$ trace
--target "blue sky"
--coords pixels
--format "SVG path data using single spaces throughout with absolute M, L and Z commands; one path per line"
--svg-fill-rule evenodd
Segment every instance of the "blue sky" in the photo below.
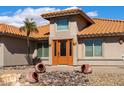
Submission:
M 0 6 L 0 23 L 7 23 L 7 24 L 19 26 L 23 25 L 23 21 L 25 17 L 33 17 L 39 26 L 40 25 L 45 23 L 49 23 L 48 22 L 40 17 L 40 14 L 48 12 L 56 11 L 70 8 L 74 8 L 76 7 L 68 6 L 43 6 L 45 7 L 37 6 L 12 6 L 14 7 L 10 6 Z M 80 6 L 77 8 L 80 8 L 91 17 L 96 18 L 108 18 L 115 19 L 124 20 L 124 7 L 122 6 Z

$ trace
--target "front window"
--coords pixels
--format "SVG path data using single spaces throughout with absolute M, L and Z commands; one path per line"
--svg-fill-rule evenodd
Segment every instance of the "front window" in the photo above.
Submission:
M 63 31 L 68 30 L 68 20 L 66 19 L 60 19 L 58 20 L 57 21 L 57 31 Z
M 49 51 L 48 42 L 44 42 L 42 43 L 38 43 L 37 46 L 37 56 L 40 57 L 48 57 L 49 55 Z
M 92 56 L 97 57 L 102 56 L 102 41 L 100 40 L 89 40 L 85 41 L 85 56 L 88 57 L 94 57 Z

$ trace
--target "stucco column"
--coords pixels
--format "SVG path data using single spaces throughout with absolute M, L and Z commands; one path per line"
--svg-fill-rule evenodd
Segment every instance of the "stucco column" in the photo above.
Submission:
M 77 39 L 75 38 L 73 39 L 77 42 L 75 43 L 77 44 L 73 45 L 73 65 L 77 65 L 78 52 L 78 46 Z
M 50 24 L 50 30 L 49 43 L 49 65 L 52 65 L 52 42 L 54 35 L 55 28 L 54 21 L 54 20 L 52 20 Z
M 4 44 L 0 43 L 0 67 L 3 67 L 4 65 Z
M 70 20 L 70 29 L 71 35 L 73 38 L 73 42 L 77 43 L 75 44 L 73 44 L 73 65 L 77 65 L 78 51 L 78 47 L 77 34 L 78 29 L 77 24 L 78 23 L 74 20 L 76 20 L 75 17 L 72 17 Z
M 83 47 L 82 49 L 83 44 L 79 43 L 78 46 L 78 59 L 80 59 L 84 56 L 82 55 L 83 53 Z
M 52 65 L 52 39 L 53 38 L 49 37 L 49 65 Z

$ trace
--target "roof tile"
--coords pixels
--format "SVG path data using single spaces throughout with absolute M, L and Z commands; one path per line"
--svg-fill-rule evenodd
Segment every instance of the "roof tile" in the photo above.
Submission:
M 59 16 L 58 15 L 60 16 L 61 15 L 73 13 L 75 13 L 79 12 L 77 13 L 82 12 L 79 8 L 75 8 L 77 9 L 71 9 L 63 10 L 59 11 L 51 12 L 44 14 L 40 15 L 44 18 L 47 18 L 55 16 Z
M 90 36 L 98 35 L 100 36 L 108 34 L 110 35 L 111 34 L 117 35 L 119 33 L 124 33 L 124 22 L 123 20 L 119 20 L 103 19 L 95 19 L 97 18 L 93 19 L 93 20 L 95 23 L 89 26 L 78 32 L 78 36 L 87 36 L 88 34 L 88 36 L 92 35 Z M 19 36 L 26 36 L 26 32 L 22 31 L 19 30 L 19 28 L 9 25 L 4 24 L 0 24 L 0 33 L 12 35 Z M 38 32 L 35 32 L 31 33 L 30 37 L 35 38 L 33 39 L 37 39 L 48 38 L 49 36 L 49 25 L 45 25 L 43 26 L 39 26 L 38 28 Z
M 1 33 L 6 34 L 18 36 L 24 36 L 25 37 L 26 36 L 26 32 L 22 31 L 20 31 L 20 29 L 16 27 L 10 25 L 4 24 L 0 24 L 0 31 Z M 48 38 L 49 34 L 49 25 L 45 25 L 43 26 L 39 26 L 38 28 L 38 32 L 32 32 L 30 35 L 31 38 L 39 39 L 44 38 Z

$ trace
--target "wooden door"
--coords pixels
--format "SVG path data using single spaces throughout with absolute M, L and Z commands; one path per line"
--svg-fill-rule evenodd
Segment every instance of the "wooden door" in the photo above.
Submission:
M 51 63 L 58 65 L 56 64 L 61 65 L 72 65 L 73 63 L 73 51 L 72 40 L 55 40 L 54 42 L 53 40 L 52 49 L 52 60 L 53 62 Z
M 57 41 L 53 41 L 52 44 L 52 64 L 57 65 L 58 63 L 58 54 L 59 56 L 58 51 L 58 41 L 56 40 Z

